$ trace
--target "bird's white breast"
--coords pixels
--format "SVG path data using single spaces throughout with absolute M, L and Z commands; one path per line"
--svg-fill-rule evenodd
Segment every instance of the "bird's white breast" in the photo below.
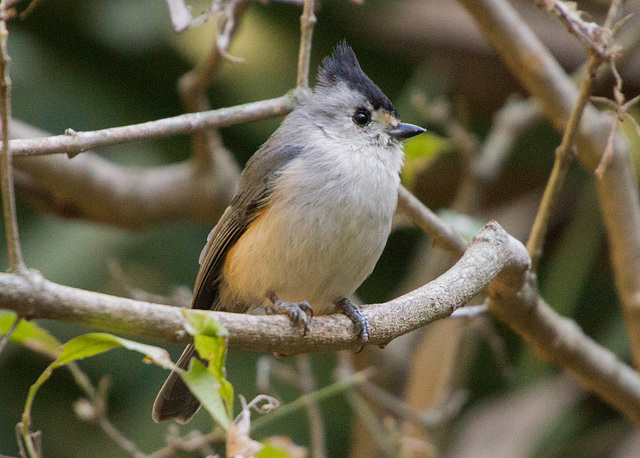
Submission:
M 239 300 L 253 308 L 266 302 L 264 298 L 267 291 L 273 291 L 281 299 L 293 302 L 308 301 L 316 314 L 330 313 L 334 308 L 333 302 L 342 297 L 349 297 L 372 271 L 386 243 L 397 202 L 398 175 L 402 162 L 402 151 L 397 147 L 385 148 L 349 149 L 342 146 L 340 154 L 328 141 L 321 149 L 307 150 L 287 165 L 277 180 L 270 200 L 271 204 L 234 246 L 225 266 L 224 275 L 225 286 L 221 292 L 228 296 L 225 300 Z

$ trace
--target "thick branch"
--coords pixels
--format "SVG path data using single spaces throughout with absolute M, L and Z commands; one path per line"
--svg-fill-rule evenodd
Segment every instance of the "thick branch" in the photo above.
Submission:
M 487 39 L 499 53 L 511 71 L 532 94 L 542 102 L 544 112 L 560 131 L 564 129 L 572 109 L 579 97 L 577 88 L 551 55 L 505 0 L 459 0 L 476 20 Z M 640 201 L 637 182 L 626 142 L 618 135 L 611 160 L 601 179 L 595 181 L 605 224 L 608 232 L 612 262 L 618 293 L 622 302 L 636 366 L 640 366 Z M 583 165 L 592 171 L 596 169 L 605 150 L 611 124 L 610 114 L 597 112 L 592 105 L 587 104 L 576 141 L 578 158 Z
M 206 171 L 198 170 L 193 159 L 181 163 L 144 169 L 130 168 L 119 166 L 91 152 L 86 152 L 72 160 L 64 156 L 16 157 L 15 165 L 18 176 L 18 189 L 23 191 L 27 198 L 44 210 L 62 216 L 82 219 L 131 229 L 144 227 L 158 222 L 187 219 L 213 225 L 229 203 L 234 193 L 238 175 L 235 163 L 224 163 L 228 155 L 216 155 L 216 162 Z M 14 121 L 12 131 L 23 136 L 41 136 L 47 134 Z
M 539 295 L 531 275 L 527 275 L 527 279 L 521 289 L 513 288 L 513 283 L 522 282 L 522 277 L 507 279 L 502 275 L 502 282 L 494 282 L 489 288 L 489 308 L 492 313 L 511 327 L 531 346 L 538 357 L 566 370 L 574 375 L 585 389 L 597 393 L 601 398 L 621 411 L 638 426 L 640 426 L 640 378 L 637 372 L 623 363 L 610 351 L 589 338 L 574 321 L 561 316 L 545 303 Z
M 497 223 L 491 222 L 481 231 L 455 266 L 434 281 L 405 295 L 386 303 L 365 306 L 363 310 L 371 325 L 370 344 L 384 345 L 393 339 L 434 321 L 448 316 L 488 285 L 490 281 L 504 269 L 517 271 L 520 275 L 529 266 L 529 259 L 524 246 L 511 237 Z M 9 274 L 0 274 L 0 307 L 13 310 L 28 319 L 49 319 L 70 322 L 107 331 L 140 336 L 168 342 L 188 343 L 192 338 L 184 331 L 184 320 L 180 308 L 153 304 L 86 291 L 56 284 L 39 277 L 24 278 Z M 230 348 L 287 354 L 341 350 L 358 347 L 359 341 L 353 330 L 351 321 L 341 314 L 314 318 L 307 335 L 303 337 L 286 316 L 260 316 L 219 312 L 200 312 L 213 314 L 229 331 Z
M 535 280 L 530 270 L 520 273 L 511 270 L 503 272 L 489 286 L 489 310 L 523 337 L 532 348 L 537 351 L 538 356 L 574 374 L 584 387 L 592 391 L 617 408 L 640 426 L 640 376 L 632 369 L 618 359 L 614 354 L 585 335 L 574 322 L 559 315 L 541 298 L 535 286 Z M 410 214 L 413 218 L 431 218 L 426 212 L 416 211 Z M 448 231 L 443 233 L 442 237 L 448 238 L 452 248 L 457 242 L 457 237 L 451 237 Z M 428 221 L 414 221 L 419 227 L 424 227 L 432 223 Z M 416 206 L 423 205 L 417 202 Z

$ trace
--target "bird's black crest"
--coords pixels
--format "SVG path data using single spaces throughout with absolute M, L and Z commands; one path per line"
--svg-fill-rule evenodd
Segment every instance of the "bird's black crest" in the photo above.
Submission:
M 345 83 L 351 88 L 363 94 L 370 102 L 375 109 L 382 108 L 392 113 L 396 114 L 396 110 L 388 98 L 374 82 L 363 72 L 351 47 L 342 40 L 337 46 L 332 56 L 324 58 L 318 74 L 318 81 L 321 86 L 331 86 L 336 84 L 341 81 Z

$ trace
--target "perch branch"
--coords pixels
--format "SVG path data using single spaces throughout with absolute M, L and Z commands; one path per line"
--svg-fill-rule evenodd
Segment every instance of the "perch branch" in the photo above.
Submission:
M 393 339 L 438 319 L 447 317 L 485 287 L 503 269 L 515 269 L 521 272 L 528 267 L 529 259 L 524 247 L 509 235 L 496 223 L 489 223 L 479 234 L 455 266 L 436 280 L 390 302 L 366 306 L 363 310 L 371 326 L 370 344 L 384 345 Z M 13 310 L 27 319 L 50 319 L 75 323 L 107 331 L 147 337 L 169 342 L 188 343 L 191 339 L 184 329 L 184 319 L 180 308 L 135 301 L 59 285 L 34 276 L 27 278 L 9 274 L 0 274 L 0 307 Z M 219 312 L 195 312 L 200 313 L 214 313 L 219 322 L 229 330 L 229 348 L 288 354 L 339 350 L 358 347 L 359 342 L 347 317 L 339 314 L 314 318 L 308 334 L 302 338 L 298 329 L 291 326 L 290 320 L 282 316 L 260 316 Z

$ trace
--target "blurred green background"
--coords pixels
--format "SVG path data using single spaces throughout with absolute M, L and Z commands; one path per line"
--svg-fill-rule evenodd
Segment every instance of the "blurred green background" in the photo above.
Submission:
M 13 117 L 58 135 L 68 128 L 81 131 L 131 124 L 182 114 L 176 86 L 180 76 L 193 67 L 211 46 L 215 28 L 213 22 L 177 36 L 172 30 L 166 3 L 156 0 L 42 0 L 26 19 L 9 22 L 10 75 L 13 81 Z M 363 68 L 393 101 L 405 121 L 427 125 L 435 136 L 447 137 L 442 126 L 430 122 L 411 102 L 416 90 L 430 99 L 444 98 L 450 101 L 457 119 L 481 140 L 487 134 L 493 113 L 518 86 L 491 53 L 464 41 L 465 30 L 451 36 L 453 25 L 443 21 L 434 29 L 427 24 L 440 13 L 431 1 L 419 7 L 415 3 L 372 0 L 363 5 L 333 1 L 322 2 L 314 35 L 312 76 L 321 59 L 344 37 L 354 48 Z M 184 220 L 133 232 L 39 213 L 22 203 L 18 194 L 20 232 L 26 263 L 56 283 L 119 295 L 107 267 L 113 260 L 123 268 L 131 286 L 168 296 L 177 286 L 191 287 L 198 269 L 197 260 L 210 228 Z M 586 332 L 627 360 L 625 333 L 609 267 L 605 237 L 589 176 L 575 167 L 566 184 L 540 272 L 543 295 L 560 313 L 573 317 Z M 214 108 L 282 95 L 295 85 L 301 8 L 284 2 L 266 3 L 254 2 L 242 20 L 229 52 L 246 60 L 244 64 L 225 63 L 209 95 Z M 95 383 L 103 376 L 110 377 L 109 418 L 146 453 L 163 446 L 168 425 L 154 425 L 150 414 L 153 401 L 167 373 L 158 367 L 142 364 L 140 355 L 119 349 L 79 363 Z M 33 428 L 42 431 L 45 456 L 125 456 L 98 427 L 80 421 L 71 406 L 81 395 L 67 371 L 59 369 L 36 397 Z M 470 392 L 469 412 L 486 400 L 512 394 L 557 374 L 553 368 L 536 360 L 516 335 L 494 322 L 491 333 L 506 346 L 508 377 L 488 342 L 476 337 L 466 385 Z M 593 397 L 585 396 L 559 417 L 549 418 L 549 431 L 540 433 L 537 449 L 541 456 L 600 456 L 625 437 L 630 427 L 618 414 Z M 530 130 L 513 152 L 499 182 L 490 188 L 481 220 L 494 217 L 491 209 L 499 209 L 508 224 L 525 217 L 504 209 L 529 196 L 535 201 L 546 181 L 559 135 L 543 122 Z M 28 388 L 50 362 L 45 358 L 12 344 L 0 356 L 0 454 L 18 455 L 14 426 L 19 421 Z M 416 247 L 425 240 L 417 230 L 405 228 L 395 231 L 376 271 L 358 292 L 366 302 L 387 300 L 400 289 L 417 256 Z M 445 141 L 412 180 L 418 195 L 435 209 L 450 207 L 462 174 L 458 151 Z M 99 149 L 99 155 L 127 166 L 151 166 L 185 160 L 190 154 L 190 138 L 184 136 Z M 277 119 L 234 126 L 221 131 L 227 145 L 242 165 L 279 124 Z M 351 411 L 342 397 L 323 402 L 330 456 L 345 456 L 351 439 Z M 256 395 L 256 353 L 230 352 L 228 359 L 229 380 L 248 400 Z M 302 411 L 260 432 L 259 436 L 281 434 L 308 445 L 307 418 Z M 332 383 L 333 355 L 312 356 L 319 387 Z M 42 322 L 61 342 L 89 330 L 62 323 Z M 456 431 L 465 427 L 455 420 L 444 428 L 443 450 L 456 441 Z M 211 428 L 211 421 L 202 413 L 181 431 Z M 559 59 L 571 69 L 582 59 L 567 50 Z M 276 384 L 284 401 L 293 399 L 299 394 L 284 384 Z M 634 75 L 629 75 L 627 90 L 636 88 Z M 3 265 L 8 265 L 4 244 L 0 244 Z M 410 358 L 406 355 L 405 367 L 398 377 L 405 378 Z M 182 349 L 176 346 L 169 349 L 176 358 Z

